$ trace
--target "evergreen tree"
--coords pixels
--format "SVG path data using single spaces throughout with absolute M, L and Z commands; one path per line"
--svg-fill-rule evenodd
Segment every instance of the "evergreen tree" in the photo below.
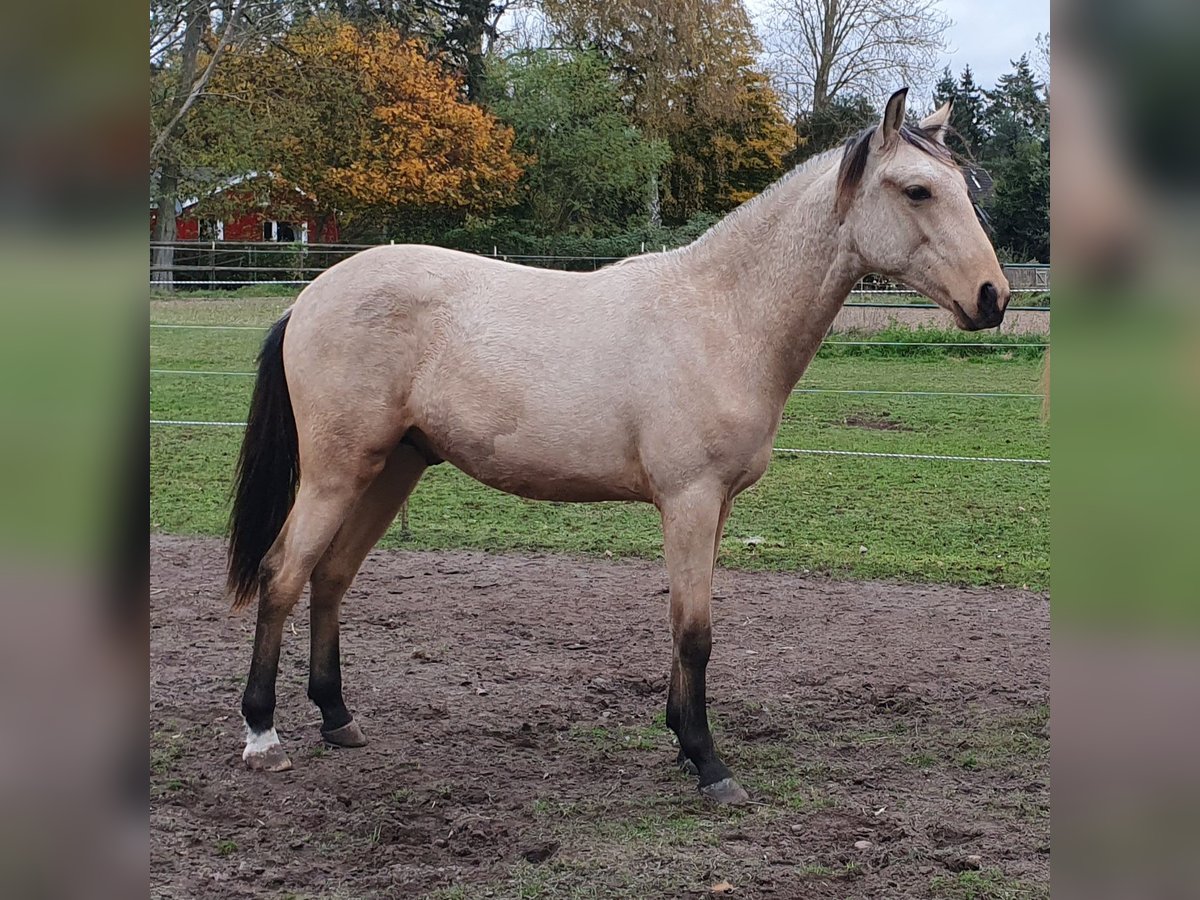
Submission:
M 998 247 L 1005 248 L 1014 261 L 1035 261 L 1048 262 L 1050 258 L 1050 221 L 1049 216 L 1050 180 L 1049 147 L 1037 142 L 1026 142 L 1018 147 L 1015 155 L 1002 161 L 997 173 L 995 193 L 990 204 L 990 213 L 995 231 L 994 240 Z
M 851 136 L 878 121 L 879 115 L 873 105 L 864 95 L 834 98 L 823 107 L 810 113 L 796 123 L 797 149 L 787 161 L 791 165 L 837 146 Z
M 986 142 L 983 158 L 995 181 L 995 191 L 989 205 L 996 232 L 995 241 L 1015 259 L 1049 261 L 1049 113 L 1044 84 L 1037 79 L 1026 55 L 1013 62 L 1013 71 L 999 78 L 995 89 L 986 93 Z
M 961 73 L 955 99 L 955 105 L 952 117 L 952 126 L 958 134 L 964 147 L 959 147 L 960 153 L 964 150 L 969 151 L 967 155 L 974 157 L 983 154 L 987 137 L 984 92 L 976 83 L 970 66 L 966 65 Z
M 1049 113 L 1044 94 L 1045 86 L 1034 75 L 1027 54 L 1023 54 L 1020 59 L 1013 62 L 1014 71 L 1000 77 L 994 90 L 986 92 L 987 103 L 986 118 L 989 134 L 991 155 L 1002 157 L 1014 155 L 1020 145 L 1027 142 L 1048 140 Z
M 943 70 L 934 88 L 933 101 L 934 109 L 939 108 L 947 102 L 957 103 L 958 85 L 948 64 Z

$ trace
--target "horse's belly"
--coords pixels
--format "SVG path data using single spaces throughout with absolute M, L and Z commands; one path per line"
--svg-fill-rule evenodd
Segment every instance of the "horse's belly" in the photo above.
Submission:
M 532 499 L 582 502 L 612 500 L 649 499 L 646 475 L 627 440 L 607 430 L 598 434 L 593 422 L 591 429 L 562 427 L 498 429 L 471 427 L 477 424 L 446 416 L 437 421 L 422 424 L 421 429 L 441 457 L 480 482 L 508 493 Z
M 592 501 L 646 499 L 644 477 L 633 465 L 616 458 L 601 459 L 593 453 L 586 459 L 569 459 L 557 453 L 546 455 L 529 446 L 523 451 L 515 449 L 511 452 L 500 449 L 490 454 L 459 454 L 453 451 L 445 453 L 447 460 L 478 481 L 505 492 L 531 499 L 583 502 Z
M 557 472 L 552 473 L 522 469 L 514 470 L 482 463 L 468 462 L 456 465 L 477 480 L 499 490 L 529 499 L 580 502 L 647 499 L 635 484 L 593 477 L 585 473 Z

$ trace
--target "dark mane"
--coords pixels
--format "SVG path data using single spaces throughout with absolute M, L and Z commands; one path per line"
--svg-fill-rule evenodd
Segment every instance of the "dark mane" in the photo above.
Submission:
M 839 212 L 844 213 L 862 180 L 870 150 L 870 141 L 879 126 L 874 124 L 846 141 L 838 175 L 837 200 Z M 935 130 L 914 126 L 902 125 L 898 132 L 906 142 L 932 157 L 957 167 L 957 163 L 951 150 L 937 138 Z

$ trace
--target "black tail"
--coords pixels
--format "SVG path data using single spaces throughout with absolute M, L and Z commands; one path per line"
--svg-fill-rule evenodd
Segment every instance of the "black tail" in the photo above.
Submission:
M 294 501 L 299 475 L 298 444 L 295 420 L 285 376 L 282 354 L 283 341 L 290 310 L 272 326 L 261 349 L 257 376 L 235 477 L 233 505 L 229 522 L 228 590 L 232 595 L 234 609 L 242 607 L 252 600 L 258 588 L 260 564 L 281 530 Z

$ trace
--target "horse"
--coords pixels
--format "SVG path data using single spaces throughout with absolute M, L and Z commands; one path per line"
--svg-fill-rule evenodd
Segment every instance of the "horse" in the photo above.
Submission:
M 242 703 L 246 732 L 243 760 L 250 769 L 280 771 L 292 766 L 274 727 L 275 685 L 283 626 L 307 582 L 310 586 L 311 652 L 307 693 L 322 715 L 321 735 L 331 746 L 360 747 L 367 740 L 342 698 L 339 643 L 339 606 L 358 569 L 429 466 L 448 462 L 484 484 L 526 498 L 563 501 L 635 501 L 653 503 L 661 513 L 673 650 L 666 720 L 678 739 L 678 764 L 695 775 L 700 793 L 719 803 L 745 803 L 749 796 L 717 753 L 706 714 L 706 669 L 712 650 L 711 584 L 722 533 L 734 499 L 765 474 L 785 403 L 855 284 L 870 271 L 901 280 L 945 308 L 964 331 L 998 326 L 1011 293 L 946 139 L 948 104 L 913 126 L 905 125 L 906 88 L 891 95 L 879 124 L 801 165 L 684 248 L 629 258 L 589 274 L 544 270 L 430 246 L 394 245 L 367 249 L 321 273 L 272 327 L 264 342 L 234 484 L 227 585 L 235 609 L 259 597 L 253 652 Z

